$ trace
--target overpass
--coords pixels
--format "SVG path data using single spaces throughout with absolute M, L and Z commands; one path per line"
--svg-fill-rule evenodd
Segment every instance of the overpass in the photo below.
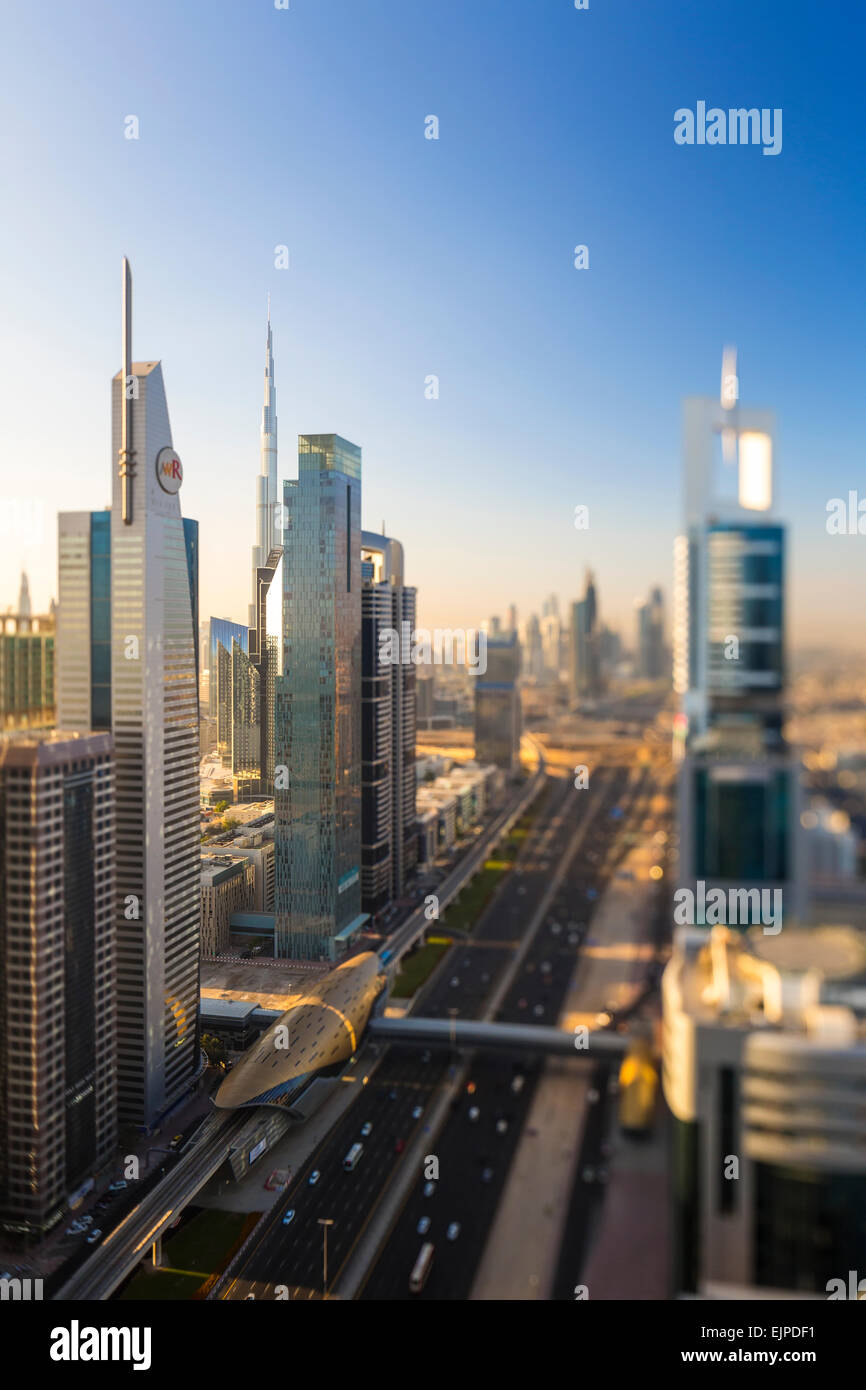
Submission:
M 505 1049 L 575 1057 L 592 1061 L 625 1053 L 634 1041 L 630 1035 L 604 1030 L 593 1031 L 581 1038 L 581 1046 L 577 1048 L 575 1035 L 557 1028 L 453 1018 L 449 1020 L 407 1016 L 403 1018 L 376 1017 L 371 1020 L 367 1031 L 376 1039 L 389 1043 L 488 1050 Z
M 158 1252 L 161 1238 L 200 1189 L 205 1185 L 226 1159 L 250 1120 L 249 1113 L 217 1112 L 209 1116 L 176 1166 L 164 1179 L 146 1193 L 121 1223 L 110 1232 L 83 1265 L 74 1272 L 53 1296 L 55 1301 L 78 1300 L 106 1300 L 144 1259 L 148 1247 L 155 1246 Z

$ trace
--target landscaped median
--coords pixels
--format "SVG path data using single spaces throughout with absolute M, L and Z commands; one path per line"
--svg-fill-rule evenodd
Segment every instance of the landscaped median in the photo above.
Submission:
M 443 912 L 435 935 L 429 935 L 425 944 L 403 958 L 391 992 L 391 998 L 409 998 L 427 981 L 452 943 L 451 932 L 470 933 L 500 885 L 505 875 L 509 872 L 529 833 L 539 805 L 538 799 L 521 818 L 478 872 Z
M 158 1269 L 148 1266 L 139 1269 L 120 1294 L 121 1300 L 185 1300 L 203 1297 L 219 1272 L 223 1270 L 261 1216 L 258 1212 L 248 1214 L 199 1209 L 174 1232 L 164 1237 L 163 1266 Z

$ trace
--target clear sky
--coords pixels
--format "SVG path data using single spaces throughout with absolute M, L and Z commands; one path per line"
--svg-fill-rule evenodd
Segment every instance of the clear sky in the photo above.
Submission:
M 183 512 L 200 520 L 202 611 L 245 619 L 253 536 L 267 293 L 271 292 L 282 476 L 295 476 L 297 432 L 339 432 L 364 448 L 363 523 L 401 538 L 423 624 L 473 624 L 515 600 L 523 617 L 550 591 L 576 598 L 587 564 L 596 570 L 603 619 L 630 625 L 633 598 L 658 582 L 670 593 L 672 539 L 680 518 L 680 401 L 684 395 L 718 393 L 722 344 L 738 344 L 742 402 L 777 410 L 782 513 L 791 523 L 791 629 L 798 642 L 861 645 L 866 538 L 827 535 L 826 501 L 866 485 L 863 306 L 865 301 L 862 111 L 863 7 L 765 0 L 592 0 L 585 12 L 565 0 L 300 0 L 279 11 L 270 0 L 157 0 L 131 7 L 110 0 L 55 4 L 7 5 L 0 65 L 4 213 L 0 221 L 3 508 L 0 512 L 0 609 L 14 603 L 23 566 L 38 608 L 56 591 L 56 511 L 102 507 L 110 494 L 109 382 L 120 361 L 120 256 L 133 262 L 135 358 L 162 358 L 174 440 L 184 465 Z M 673 143 L 675 109 L 706 105 L 783 108 L 783 152 L 768 158 L 756 147 L 685 147 Z M 590 531 L 573 529 L 576 504 L 590 506 Z M 574 270 L 575 244 L 589 246 L 589 270 Z M 274 247 L 289 246 L 290 268 L 274 269 Z M 427 375 L 440 377 L 439 400 L 424 399 Z M 439 141 L 423 138 L 429 114 L 440 118 Z M 126 116 L 138 116 L 140 139 L 123 138 Z

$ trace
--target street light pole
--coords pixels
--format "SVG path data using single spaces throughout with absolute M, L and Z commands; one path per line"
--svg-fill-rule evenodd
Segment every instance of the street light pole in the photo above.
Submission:
M 323 1229 L 323 1299 L 327 1300 L 328 1273 L 327 1275 L 327 1229 L 334 1224 L 333 1219 L 323 1218 L 318 1218 L 318 1224 L 322 1225 Z

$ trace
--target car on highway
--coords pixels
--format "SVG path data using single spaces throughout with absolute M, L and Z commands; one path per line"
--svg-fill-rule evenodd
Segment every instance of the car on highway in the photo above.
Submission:
M 504 1117 L 500 1117 L 496 1123 L 496 1130 L 501 1136 L 508 1132 L 508 1120 Z
M 405 1147 L 405 1141 L 402 1137 L 398 1137 L 395 1142 L 395 1153 L 400 1154 L 404 1151 Z
M 454 988 L 459 987 L 460 982 L 458 976 L 453 976 L 450 982 L 450 987 Z
M 518 1000 L 518 1009 L 524 1009 L 528 1006 L 528 1002 L 525 997 Z
M 446 1236 L 449 1241 L 455 1241 L 458 1237 L 460 1233 L 460 1223 L 456 1222 L 451 1222 L 448 1227 L 446 1232 Z
M 595 1179 L 595 1169 L 591 1166 L 585 1166 L 582 1172 L 582 1180 L 587 1183 L 592 1183 Z
M 432 1181 L 427 1181 L 424 1186 L 423 1191 L 423 1195 L 428 1198 L 435 1194 L 436 1188 L 436 1183 Z
M 471 1106 L 468 1112 L 468 1117 L 470 1121 L 475 1122 L 480 1118 L 480 1109 L 476 1106 Z
M 543 1005 L 540 1003 L 536 1004 L 533 1011 L 534 1015 L 539 1017 L 543 1015 L 545 1011 Z
M 511 1089 L 514 1094 L 519 1094 L 524 1086 L 524 1076 L 521 1074 L 516 1074 L 511 1083 Z
M 417 1234 L 425 1234 L 429 1231 L 431 1224 L 431 1218 L 428 1216 L 422 1216 L 417 1224 L 416 1230 Z
M 361 1133 L 362 1137 L 368 1137 L 372 1132 L 372 1121 L 367 1121 L 362 1125 L 360 1133 Z
M 422 1054 L 421 1059 L 422 1064 L 428 1064 L 431 1059 L 431 1054 L 429 1050 L 425 1050 Z
M 423 1107 L 417 1104 L 412 1111 L 412 1119 L 415 1120 L 419 1119 L 423 1113 Z
M 282 1225 L 289 1225 L 295 1217 L 295 1209 L 289 1209 L 284 1215 L 282 1219 Z
M 485 1183 L 489 1183 L 493 1177 L 493 1169 L 489 1166 L 482 1169 L 481 1180 Z
M 388 1100 L 394 1102 L 397 1098 L 397 1093 L 395 1090 L 391 1090 L 388 1094 Z
M 311 1172 L 308 1182 L 310 1186 L 314 1186 L 319 1182 L 321 1175 L 320 1171 L 316 1169 Z
M 87 1244 L 93 1245 L 101 1238 L 102 1234 L 101 1229 L 97 1228 L 90 1232 L 90 1233 L 87 1237 Z

